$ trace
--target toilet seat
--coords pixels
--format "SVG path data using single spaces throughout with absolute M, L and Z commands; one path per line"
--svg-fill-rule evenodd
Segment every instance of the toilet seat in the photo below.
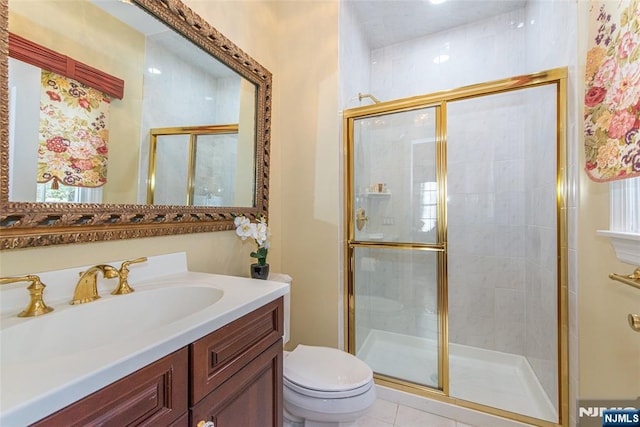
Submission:
M 373 373 L 369 366 L 351 354 L 333 348 L 313 346 L 298 345 L 295 349 L 287 355 L 284 365 L 284 382 L 285 386 L 307 396 L 323 398 L 341 398 L 355 396 L 366 392 L 373 384 Z
M 283 382 L 284 387 L 306 396 L 323 399 L 337 399 L 353 397 L 367 392 L 374 384 L 373 379 L 369 382 L 362 386 L 357 388 L 339 391 L 324 391 L 311 389 L 297 384 L 284 377 Z

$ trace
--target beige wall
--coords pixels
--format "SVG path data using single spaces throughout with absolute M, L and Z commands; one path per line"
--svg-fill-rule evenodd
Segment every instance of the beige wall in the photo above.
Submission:
M 635 267 L 618 261 L 609 240 L 596 235 L 596 230 L 608 230 L 609 184 L 591 182 L 581 170 L 578 240 L 579 283 L 578 287 L 579 377 L 579 398 L 635 398 L 640 396 L 640 334 L 632 330 L 627 323 L 627 314 L 640 312 L 640 291 L 609 279 L 608 274 L 612 272 L 629 275 Z
M 311 2 L 278 2 L 278 31 L 279 72 L 274 81 L 276 105 L 274 115 L 282 150 L 281 190 L 282 198 L 282 268 L 293 277 L 292 294 L 292 318 L 290 347 L 300 342 L 313 345 L 338 346 L 339 273 L 340 269 L 339 247 L 341 242 L 339 227 L 341 219 L 340 191 L 341 181 L 339 166 L 341 149 L 338 128 L 338 1 L 315 1 Z
M 233 231 L 228 232 L 203 233 L 180 236 L 161 237 L 69 245 L 55 246 L 40 248 L 3 251 L 0 255 L 0 276 L 6 276 L 39 272 L 147 256 L 187 251 L 189 268 L 193 270 L 243 276 L 248 276 L 251 259 L 248 254 L 252 248 L 248 242 L 243 246 Z

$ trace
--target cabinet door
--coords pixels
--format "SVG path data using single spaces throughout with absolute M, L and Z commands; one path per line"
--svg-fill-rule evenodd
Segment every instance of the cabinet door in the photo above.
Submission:
M 199 421 L 213 421 L 216 427 L 280 427 L 283 421 L 282 416 L 282 341 L 280 339 L 241 370 L 204 398 L 191 411 L 191 426 L 195 427 Z
M 188 348 L 186 347 L 145 367 L 38 422 L 33 425 L 38 427 L 63 426 L 111 426 L 115 427 L 136 426 L 155 426 L 170 425 L 175 422 L 174 426 L 184 425 L 179 422 L 178 418 L 187 412 L 188 360 Z

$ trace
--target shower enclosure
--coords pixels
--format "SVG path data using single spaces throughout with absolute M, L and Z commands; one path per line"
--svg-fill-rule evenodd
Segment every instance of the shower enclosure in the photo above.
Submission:
M 346 228 L 346 338 L 348 350 L 372 366 L 378 383 L 544 427 L 568 423 L 566 373 L 566 227 L 564 218 L 565 68 L 556 70 L 353 109 L 345 111 Z

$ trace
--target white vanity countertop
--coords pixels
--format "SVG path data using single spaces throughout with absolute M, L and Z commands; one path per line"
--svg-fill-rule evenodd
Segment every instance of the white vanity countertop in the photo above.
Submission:
M 22 427 L 39 420 L 145 366 L 179 349 L 289 292 L 289 285 L 285 283 L 186 271 L 186 254 L 172 254 L 167 256 L 150 257 L 147 263 L 130 265 L 129 282 L 142 298 L 143 292 L 158 287 L 194 285 L 219 289 L 224 293 L 218 301 L 205 308 L 171 322 L 138 334 L 124 333 L 122 337 L 78 352 L 63 354 L 50 358 L 43 354 L 29 354 L 25 362 L 0 359 L 0 425 L 4 427 Z M 79 306 L 69 306 L 68 302 L 73 293 L 79 272 L 87 267 L 39 274 L 47 287 L 44 294 L 46 303 L 60 312 L 72 310 Z M 17 318 L 16 314 L 25 306 L 28 299 L 25 283 L 17 285 L 3 285 L 0 289 L 0 306 L 3 312 L 0 333 L 0 347 L 7 345 L 2 338 L 2 332 L 23 322 L 44 321 L 55 312 L 34 318 Z M 82 305 L 88 311 L 91 305 L 112 298 L 127 298 L 128 295 L 111 296 L 108 292 L 117 284 L 117 278 L 108 282 L 100 280 L 100 300 Z M 89 321 L 80 328 L 90 334 L 93 328 Z M 22 343 L 27 354 L 29 337 L 25 336 Z M 163 308 L 150 306 L 143 310 L 158 310 Z M 108 263 L 118 268 L 119 262 Z

